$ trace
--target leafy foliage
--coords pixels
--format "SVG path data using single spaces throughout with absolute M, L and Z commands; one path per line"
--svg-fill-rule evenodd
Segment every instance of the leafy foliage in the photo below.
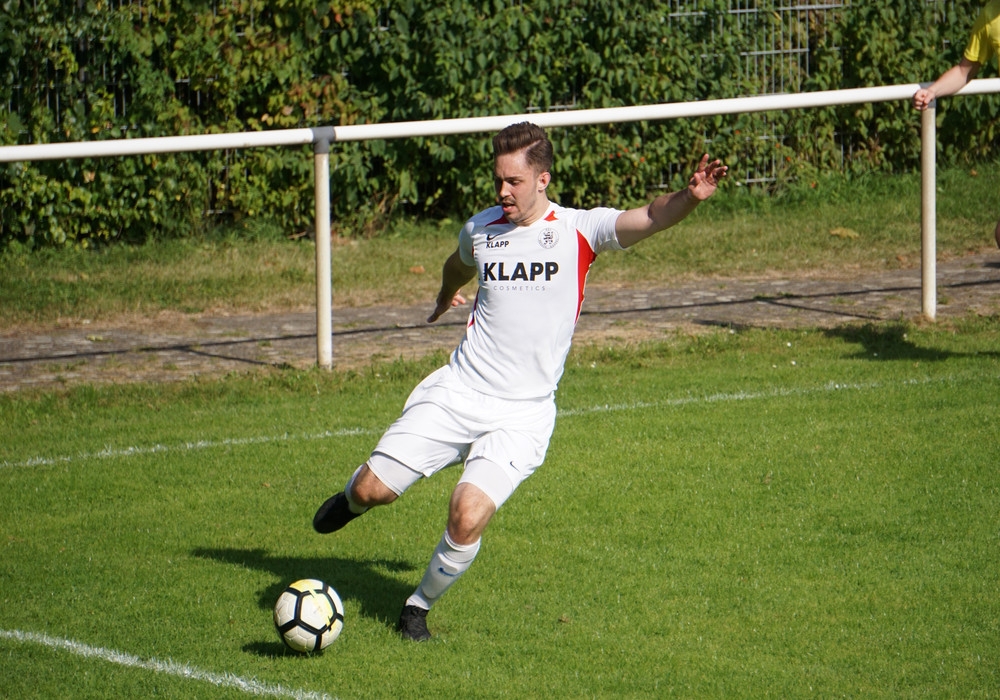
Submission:
M 321 3 L 292 0 L 171 1 L 139 4 L 5 0 L 0 18 L 0 145 L 432 119 L 713 99 L 780 91 L 826 90 L 929 80 L 957 61 L 980 3 L 895 0 L 793 12 L 771 0 L 738 14 L 723 0 L 691 0 L 684 11 L 648 0 L 624 4 L 579 0 L 461 2 L 457 0 L 337 0 Z M 291 233 L 312 229 L 312 163 L 306 148 L 183 154 L 0 166 L 0 245 L 94 244 L 182 233 L 200 225 L 206 213 L 270 219 Z M 904 102 L 648 123 L 615 124 L 555 130 L 554 194 L 568 205 L 630 204 L 659 189 L 679 187 L 702 151 L 725 157 L 739 182 L 779 184 L 825 171 L 912 170 L 918 162 L 918 120 L 909 105 Z M 376 231 L 389 213 L 460 217 L 483 205 L 491 193 L 488 137 L 477 135 L 336 144 L 330 157 L 335 226 L 342 232 Z M 1000 109 L 993 96 L 941 101 L 940 109 L 942 156 L 946 164 L 995 156 Z

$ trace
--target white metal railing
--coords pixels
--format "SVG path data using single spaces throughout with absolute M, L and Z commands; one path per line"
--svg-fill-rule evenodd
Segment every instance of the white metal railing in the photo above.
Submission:
M 331 143 L 383 139 L 437 136 L 496 131 L 516 122 L 530 121 L 547 128 L 620 122 L 649 121 L 902 100 L 909 101 L 921 84 L 901 85 L 638 106 L 468 118 L 309 128 L 239 133 L 107 140 L 103 141 L 0 146 L 0 162 L 48 160 L 244 148 L 305 145 L 314 145 L 317 295 L 317 361 L 320 367 L 332 368 L 332 296 L 330 234 L 329 150 Z M 936 152 L 935 105 L 921 114 L 921 177 L 922 312 L 931 321 L 936 317 Z M 1000 93 L 1000 78 L 973 80 L 957 93 L 964 95 Z

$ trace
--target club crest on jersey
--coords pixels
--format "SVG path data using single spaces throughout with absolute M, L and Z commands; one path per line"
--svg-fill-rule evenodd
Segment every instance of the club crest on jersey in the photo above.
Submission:
M 540 232 L 538 241 L 541 246 L 546 249 L 551 249 L 558 243 L 559 237 L 557 230 L 550 228 L 545 228 Z

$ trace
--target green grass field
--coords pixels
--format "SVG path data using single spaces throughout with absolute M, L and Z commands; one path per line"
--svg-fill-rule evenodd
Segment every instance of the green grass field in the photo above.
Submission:
M 971 318 L 951 326 L 885 324 L 820 331 L 713 331 L 645 346 L 574 350 L 559 394 L 560 416 L 546 463 L 494 518 L 474 567 L 430 613 L 431 643 L 402 642 L 392 628 L 403 600 L 415 587 L 442 529 L 455 469 L 416 486 L 394 505 L 374 511 L 332 536 L 320 537 L 309 527 L 313 511 L 363 460 L 416 381 L 443 358 L 381 366 L 359 374 L 282 370 L 165 386 L 91 387 L 0 396 L 0 668 L 0 697 L 177 697 L 411 698 L 996 697 L 1000 692 L 1000 443 L 996 434 L 1000 388 L 1000 318 Z M 284 652 L 271 625 L 271 606 L 285 583 L 304 577 L 322 578 L 338 589 L 346 604 L 346 630 L 328 651 L 308 658 Z

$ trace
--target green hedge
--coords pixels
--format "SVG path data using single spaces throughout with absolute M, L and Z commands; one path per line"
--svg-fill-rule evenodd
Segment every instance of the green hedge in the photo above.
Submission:
M 404 0 L 318 3 L 304 0 L 183 0 L 125 5 L 102 0 L 4 2 L 0 26 L 0 144 L 37 143 L 430 119 L 724 98 L 768 92 L 777 78 L 792 90 L 825 90 L 931 80 L 959 58 L 980 2 L 910 0 L 859 2 L 789 23 L 772 0 L 757 3 L 764 12 L 732 14 L 728 0 L 689 1 L 692 13 L 677 15 L 676 3 L 579 0 L 500 1 Z M 270 219 L 290 232 L 311 230 L 313 209 L 311 149 L 304 147 L 0 165 L 0 246 L 130 241 L 185 232 L 200 225 L 206 212 Z M 731 163 L 737 180 L 783 182 L 824 171 L 909 170 L 918 166 L 919 117 L 902 102 L 749 115 L 551 130 L 557 151 L 554 194 L 568 205 L 637 202 L 659 187 L 678 187 L 700 153 L 707 150 Z M 330 158 L 335 227 L 341 232 L 375 231 L 390 213 L 461 217 L 489 202 L 492 189 L 487 134 L 335 145 Z M 940 107 L 942 158 L 946 163 L 994 157 L 1000 100 L 990 97 L 943 100 Z M 793 63 L 771 65 L 760 77 L 747 77 L 745 55 L 760 48 L 763 36 L 779 49 L 792 40 L 808 48 L 808 72 Z

